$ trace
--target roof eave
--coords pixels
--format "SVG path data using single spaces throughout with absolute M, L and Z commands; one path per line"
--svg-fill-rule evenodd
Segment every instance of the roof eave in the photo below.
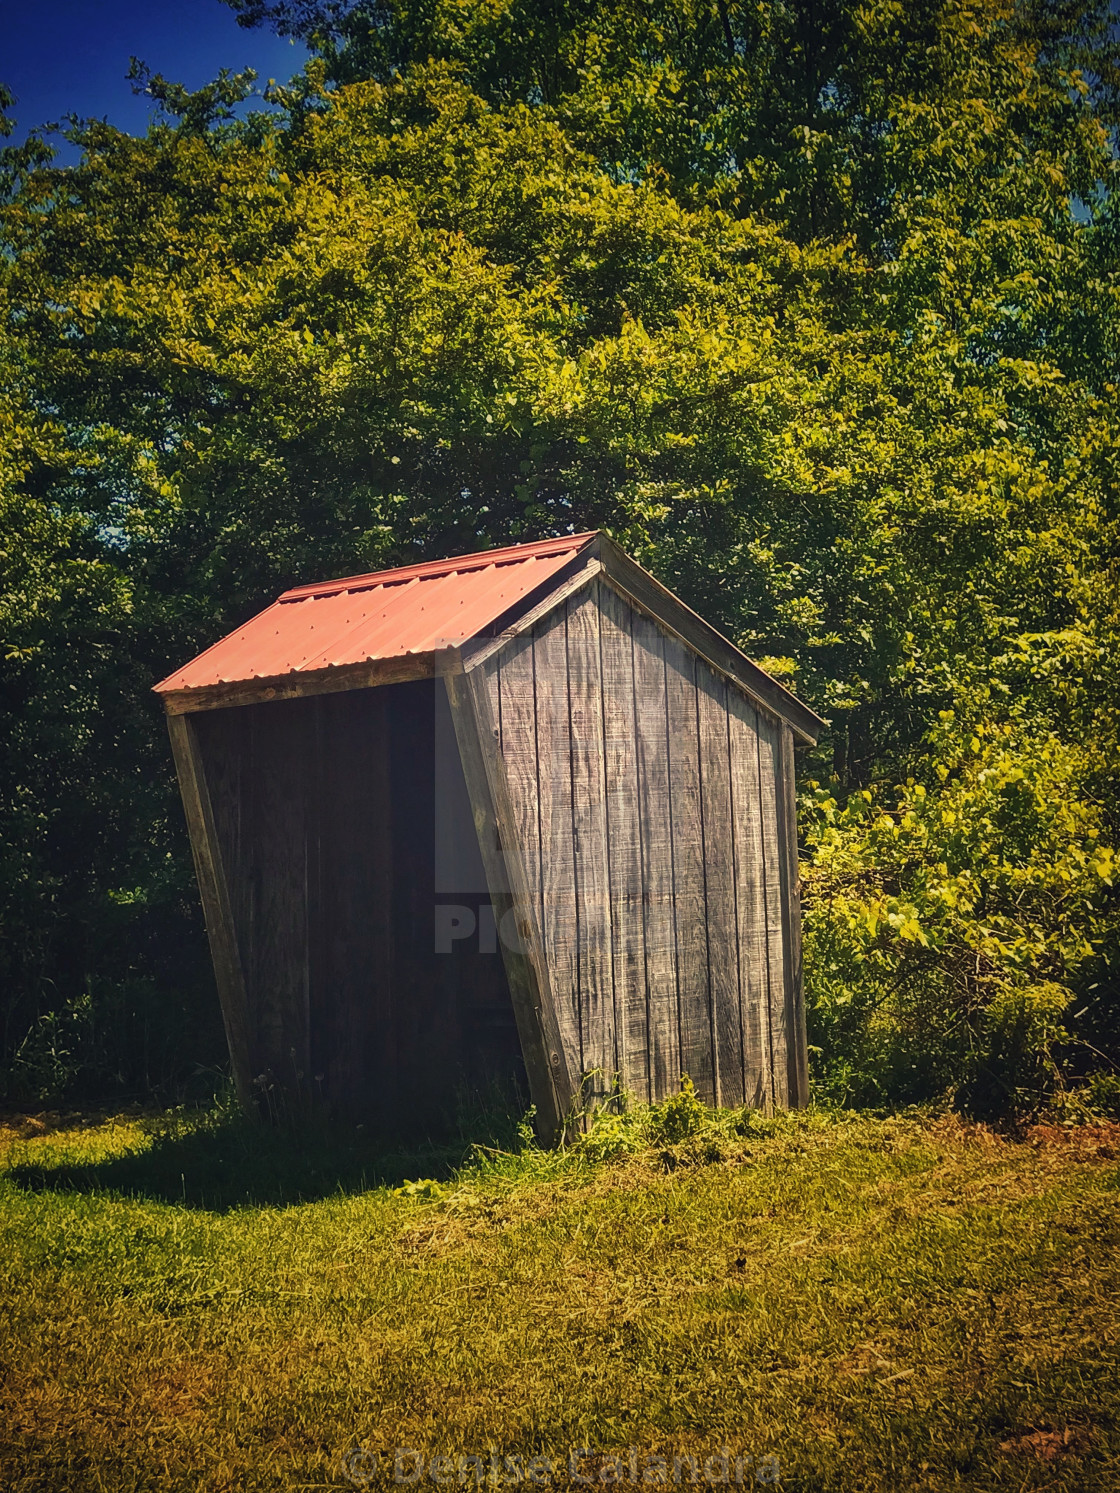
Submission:
M 293 671 L 283 675 L 218 683 L 182 689 L 157 688 L 169 716 L 244 705 L 286 700 L 434 677 L 439 670 L 439 655 L 447 650 L 433 650 L 345 665 L 335 665 L 313 670 Z

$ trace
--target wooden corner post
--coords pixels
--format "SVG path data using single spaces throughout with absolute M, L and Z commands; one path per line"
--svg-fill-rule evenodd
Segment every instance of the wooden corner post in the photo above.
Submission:
M 200 892 L 231 1061 L 234 1082 L 239 1101 L 247 1111 L 252 1112 L 252 1050 L 248 1002 L 227 886 L 195 724 L 188 714 L 168 714 L 167 721 Z
M 500 942 L 532 1099 L 537 1109 L 542 1136 L 548 1144 L 559 1140 L 576 1094 L 553 1003 L 545 959 L 497 741 L 484 688 L 479 677 L 449 669 L 443 675 L 496 922 L 500 929 L 511 909 L 518 937 L 516 946 L 503 937 Z

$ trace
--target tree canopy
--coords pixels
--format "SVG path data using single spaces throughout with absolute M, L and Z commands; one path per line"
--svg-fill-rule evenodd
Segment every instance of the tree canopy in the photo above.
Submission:
M 195 1010 L 212 1010 L 186 852 L 150 682 L 293 583 L 580 528 L 602 527 L 830 721 L 802 800 L 809 998 L 818 1081 L 833 1095 L 874 1102 L 952 1092 L 975 1109 L 1033 1102 L 1068 1071 L 1116 1055 L 1118 696 L 1113 676 L 1120 628 L 1116 35 L 1110 6 L 1035 0 L 599 4 L 592 0 L 389 3 L 229 0 L 240 19 L 304 38 L 313 61 L 244 120 L 232 114 L 254 80 L 226 76 L 196 95 L 135 68 L 164 113 L 144 138 L 75 120 L 80 164 L 62 169 L 41 140 L 4 152 L 0 212 L 0 504 L 0 685 L 9 721 L 0 760 L 5 1065 L 10 1085 L 51 1086 L 88 1074 L 134 1086 L 173 1073 Z

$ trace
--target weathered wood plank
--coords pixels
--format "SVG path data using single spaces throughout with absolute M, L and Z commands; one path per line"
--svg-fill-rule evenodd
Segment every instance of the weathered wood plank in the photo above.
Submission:
M 315 766 L 309 756 L 308 707 L 299 702 L 274 713 L 257 709 L 199 716 L 192 723 L 206 767 L 214 823 L 222 858 L 234 933 L 240 956 L 251 1037 L 253 1077 L 266 1074 L 273 1088 L 262 1087 L 259 1095 L 267 1109 L 290 1108 L 309 1076 L 309 986 L 307 978 L 307 900 L 305 815 Z
M 242 972 L 246 969 L 246 951 L 240 940 L 251 924 L 251 836 L 246 836 L 244 783 L 252 771 L 250 715 L 215 713 L 194 719 L 193 731 L 204 769 L 214 828 L 221 857 L 235 935 L 240 953 Z
M 773 1108 L 771 1063 L 768 958 L 765 891 L 763 881 L 763 850 L 756 707 L 733 685 L 728 692 L 728 720 L 731 760 L 735 866 L 739 944 L 740 993 L 743 1048 L 745 1102 L 759 1108 Z
M 647 1093 L 653 1102 L 677 1092 L 682 1072 L 679 1018 L 673 864 L 672 805 L 670 794 L 664 633 L 644 614 L 631 614 L 632 665 L 634 678 L 634 734 L 636 746 L 635 772 L 644 915 L 642 937 L 646 979 L 645 999 L 648 1022 Z
M 316 810 L 309 827 L 310 934 L 311 938 L 312 1075 L 321 1074 L 324 1097 L 338 1115 L 372 1122 L 382 1131 L 390 1130 L 399 1117 L 400 1067 L 394 1009 L 393 899 L 395 872 L 391 827 L 393 796 L 389 756 L 392 695 L 370 690 L 316 701 L 317 738 Z
M 700 661 L 697 666 L 697 676 L 705 888 L 707 913 L 710 1010 L 714 1045 L 714 1077 L 717 1103 L 731 1107 L 743 1104 L 743 1050 L 741 1023 L 739 949 L 728 724 L 728 683 Z
M 673 849 L 674 899 L 676 922 L 677 969 L 682 1071 L 692 1078 L 699 1097 L 708 1104 L 716 1101 L 716 1080 L 710 1008 L 707 914 L 705 891 L 695 654 L 672 636 L 664 637 L 667 694 L 669 771 Z
M 577 961 L 584 1069 L 598 1075 L 588 1083 L 588 1099 L 603 1099 L 610 1093 L 623 1065 L 615 1007 L 610 894 L 609 827 L 606 785 L 599 605 L 595 592 L 582 592 L 568 601 L 567 637 L 573 808 L 573 833 L 578 927 Z
M 496 722 L 513 811 L 538 927 L 543 927 L 541 907 L 541 818 L 537 784 L 537 737 L 533 640 L 532 635 L 522 635 L 497 657 L 488 661 L 482 672 L 494 686 L 490 692 L 492 719 Z
M 498 937 L 495 915 L 445 687 L 435 689 L 435 846 L 437 906 L 465 909 L 471 933 L 452 938 L 443 911 L 439 912 L 435 983 L 440 991 L 444 1021 L 456 1044 L 462 1084 L 478 1093 L 496 1081 L 503 1084 L 521 1081 L 526 1097 L 524 1061 Z
M 435 891 L 450 904 L 469 896 L 473 898 L 487 893 L 486 875 L 480 853 L 473 813 L 464 782 L 460 755 L 446 689 L 437 686 L 433 689 L 434 727 L 434 857 Z
M 436 654 L 414 654 L 262 679 L 224 683 L 162 693 L 165 711 L 173 715 L 294 699 L 433 677 L 436 671 Z
M 815 713 L 756 665 L 651 575 L 639 566 L 605 535 L 600 535 L 599 552 L 605 574 L 613 584 L 715 668 L 726 674 L 752 697 L 791 725 L 798 739 L 806 744 L 814 744 L 824 723 Z
M 779 832 L 780 731 L 781 723 L 764 711 L 758 710 L 759 772 L 763 859 L 763 891 L 766 914 L 766 943 L 767 947 L 773 1103 L 780 1108 L 788 1108 L 789 1096 L 787 1058 L 790 1037 L 787 1010 L 785 910 L 788 897 Z
M 465 780 L 478 826 L 480 847 L 492 890 L 492 900 L 499 928 L 511 914 L 518 937 L 512 939 L 508 925 L 501 946 L 531 1094 L 537 1109 L 542 1136 L 550 1142 L 560 1135 L 573 1100 L 575 1085 L 549 984 L 549 974 L 519 845 L 518 833 L 502 758 L 496 742 L 485 681 L 474 675 L 457 675 L 444 679 L 459 744 Z M 509 891 L 493 890 L 508 885 Z
M 247 836 L 251 838 L 253 873 L 250 926 L 242 944 L 246 961 L 246 981 L 255 1024 L 259 1061 L 273 1083 L 292 1094 L 309 1079 L 309 990 L 307 909 L 308 905 L 306 815 L 309 780 L 314 778 L 310 706 L 304 702 L 292 702 L 275 718 L 256 711 L 251 718 L 252 770 L 243 780 L 242 790 Z
M 513 640 L 508 649 L 488 658 L 482 666 L 471 671 L 470 677 L 475 691 L 485 690 L 490 735 L 502 754 L 504 783 L 524 879 L 524 892 L 532 911 L 537 949 L 543 959 L 542 862 L 540 812 L 537 784 L 537 746 L 533 638 L 531 632 Z M 505 858 L 500 856 L 490 858 L 493 869 L 490 873 L 492 893 L 510 890 L 493 882 L 493 876 L 505 874 Z
M 494 635 L 465 643 L 461 650 L 462 668 L 472 671 L 497 653 L 506 649 L 511 642 L 527 633 L 540 621 L 577 593 L 588 587 L 600 573 L 602 566 L 596 555 L 582 551 L 570 574 L 562 571 L 550 579 L 550 585 L 546 595 Z
M 311 709 L 311 746 L 312 776 L 308 786 L 307 842 L 308 1022 L 308 1058 L 311 1093 L 329 1110 L 334 1101 L 333 1042 L 329 1033 L 330 1003 L 336 986 L 330 968 L 330 912 L 333 906 L 327 881 L 335 861 L 330 842 L 330 806 L 327 789 L 334 779 L 329 767 L 334 766 L 346 770 L 335 749 L 337 729 L 328 708 L 336 702 L 350 699 L 345 695 L 315 701 Z M 356 1054 L 361 1050 L 351 1038 L 346 1043 L 347 1052 Z M 236 719 L 239 712 L 233 711 L 228 718 Z
M 213 962 L 236 1090 L 243 1108 L 252 1111 L 253 1043 L 249 1007 L 218 835 L 215 828 L 205 770 L 193 722 L 181 717 L 168 717 L 168 729 L 182 797 Z
M 575 881 L 570 720 L 569 711 L 566 610 L 547 618 L 534 629 L 535 708 L 537 732 L 537 770 L 535 787 L 540 807 L 542 935 L 552 993 L 567 1055 L 574 1071 L 582 1076 L 585 1066 L 581 1024 L 578 949 L 580 933 Z M 521 788 L 511 783 L 514 794 Z
M 421 681 L 397 685 L 390 700 L 390 774 L 392 786 L 390 817 L 393 864 L 393 1021 L 397 1032 L 399 1081 L 410 1114 L 419 1122 L 437 1128 L 449 1118 L 455 1089 L 462 1076 L 459 1069 L 460 1043 L 455 1008 L 442 1005 L 435 945 L 435 830 L 434 807 L 435 742 L 435 682 Z
M 787 1062 L 789 1101 L 792 1106 L 803 1107 L 809 1102 L 808 1056 L 803 981 L 801 917 L 801 887 L 798 856 L 795 743 L 793 734 L 788 726 L 782 725 L 780 751 L 781 835 L 784 855 L 787 896 L 785 926 L 787 934 L 786 949 L 788 1058 Z
M 639 811 L 636 710 L 632 627 L 633 611 L 612 587 L 601 585 L 597 589 L 600 623 L 609 869 L 615 1020 L 620 1053 L 619 1068 L 625 1088 L 640 1100 L 650 1099 L 648 994 L 646 978 L 641 818 Z

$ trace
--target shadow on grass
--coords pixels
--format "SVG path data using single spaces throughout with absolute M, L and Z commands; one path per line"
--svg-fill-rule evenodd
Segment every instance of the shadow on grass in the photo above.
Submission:
M 361 1128 L 332 1126 L 320 1120 L 277 1126 L 254 1122 L 234 1111 L 179 1111 L 141 1121 L 148 1138 L 142 1146 L 87 1164 L 70 1160 L 19 1163 L 7 1171 L 8 1180 L 26 1191 L 106 1192 L 213 1211 L 249 1206 L 286 1206 L 424 1179 L 446 1180 L 471 1156 L 477 1146 L 509 1151 L 520 1147 L 519 1108 L 507 1100 L 505 1107 L 482 1105 L 460 1115 L 452 1138 L 409 1143 L 368 1137 Z

